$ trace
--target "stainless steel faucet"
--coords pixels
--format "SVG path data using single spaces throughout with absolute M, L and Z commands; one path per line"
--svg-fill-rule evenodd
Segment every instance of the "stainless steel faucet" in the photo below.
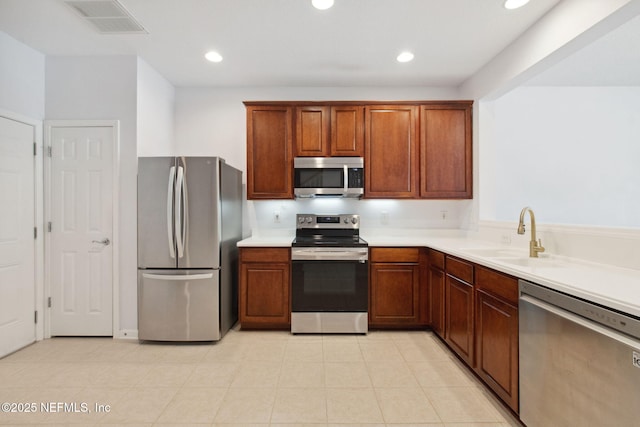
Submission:
M 534 212 L 529 206 L 523 208 L 520 214 L 519 223 L 517 231 L 518 234 L 525 234 L 525 228 L 524 221 L 525 213 L 528 211 L 530 215 L 531 225 L 531 239 L 529 244 L 530 250 L 529 257 L 538 257 L 538 253 L 546 251 L 545 250 L 541 243 L 541 239 L 536 239 L 536 228 Z

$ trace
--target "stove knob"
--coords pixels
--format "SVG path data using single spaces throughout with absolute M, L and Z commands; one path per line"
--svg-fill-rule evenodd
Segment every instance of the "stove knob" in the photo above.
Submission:
M 306 217 L 306 223 L 311 224 L 312 222 L 312 217 L 308 216 L 310 217 Z
M 305 220 L 304 217 L 299 217 L 298 220 L 299 223 L 302 224 L 303 224 Z
M 350 223 L 349 222 L 348 218 L 344 218 L 343 222 L 346 224 Z
M 356 224 L 358 221 L 357 217 L 352 217 L 351 219 L 351 223 L 354 224 Z

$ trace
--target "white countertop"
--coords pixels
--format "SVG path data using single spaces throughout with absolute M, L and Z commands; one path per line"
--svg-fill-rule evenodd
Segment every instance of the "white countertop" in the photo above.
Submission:
M 640 270 L 626 269 L 543 253 L 539 259 L 531 261 L 532 265 L 517 265 L 512 262 L 528 262 L 528 250 L 499 245 L 495 243 L 476 240 L 467 237 L 464 232 L 440 230 L 396 230 L 391 233 L 368 232 L 363 230 L 360 236 L 368 242 L 370 247 L 383 246 L 394 246 L 403 247 L 410 246 L 429 247 L 526 280 L 640 317 Z M 290 247 L 293 239 L 293 234 L 284 234 L 244 239 L 238 243 L 238 247 Z M 481 248 L 496 248 L 511 252 L 506 256 L 495 257 L 478 255 L 474 250 Z

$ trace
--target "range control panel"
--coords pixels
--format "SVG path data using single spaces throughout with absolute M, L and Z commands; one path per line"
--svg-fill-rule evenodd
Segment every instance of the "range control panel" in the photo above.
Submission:
M 359 215 L 355 214 L 322 215 L 311 214 L 297 214 L 296 219 L 296 227 L 299 229 L 358 229 L 360 225 L 360 219 Z

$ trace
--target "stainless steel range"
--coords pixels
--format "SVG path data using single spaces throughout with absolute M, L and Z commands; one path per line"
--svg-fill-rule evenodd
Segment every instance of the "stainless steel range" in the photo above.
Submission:
M 296 237 L 292 244 L 292 300 L 291 333 L 368 333 L 368 243 L 359 237 L 360 217 L 352 214 L 330 215 L 298 214 L 296 220 Z

